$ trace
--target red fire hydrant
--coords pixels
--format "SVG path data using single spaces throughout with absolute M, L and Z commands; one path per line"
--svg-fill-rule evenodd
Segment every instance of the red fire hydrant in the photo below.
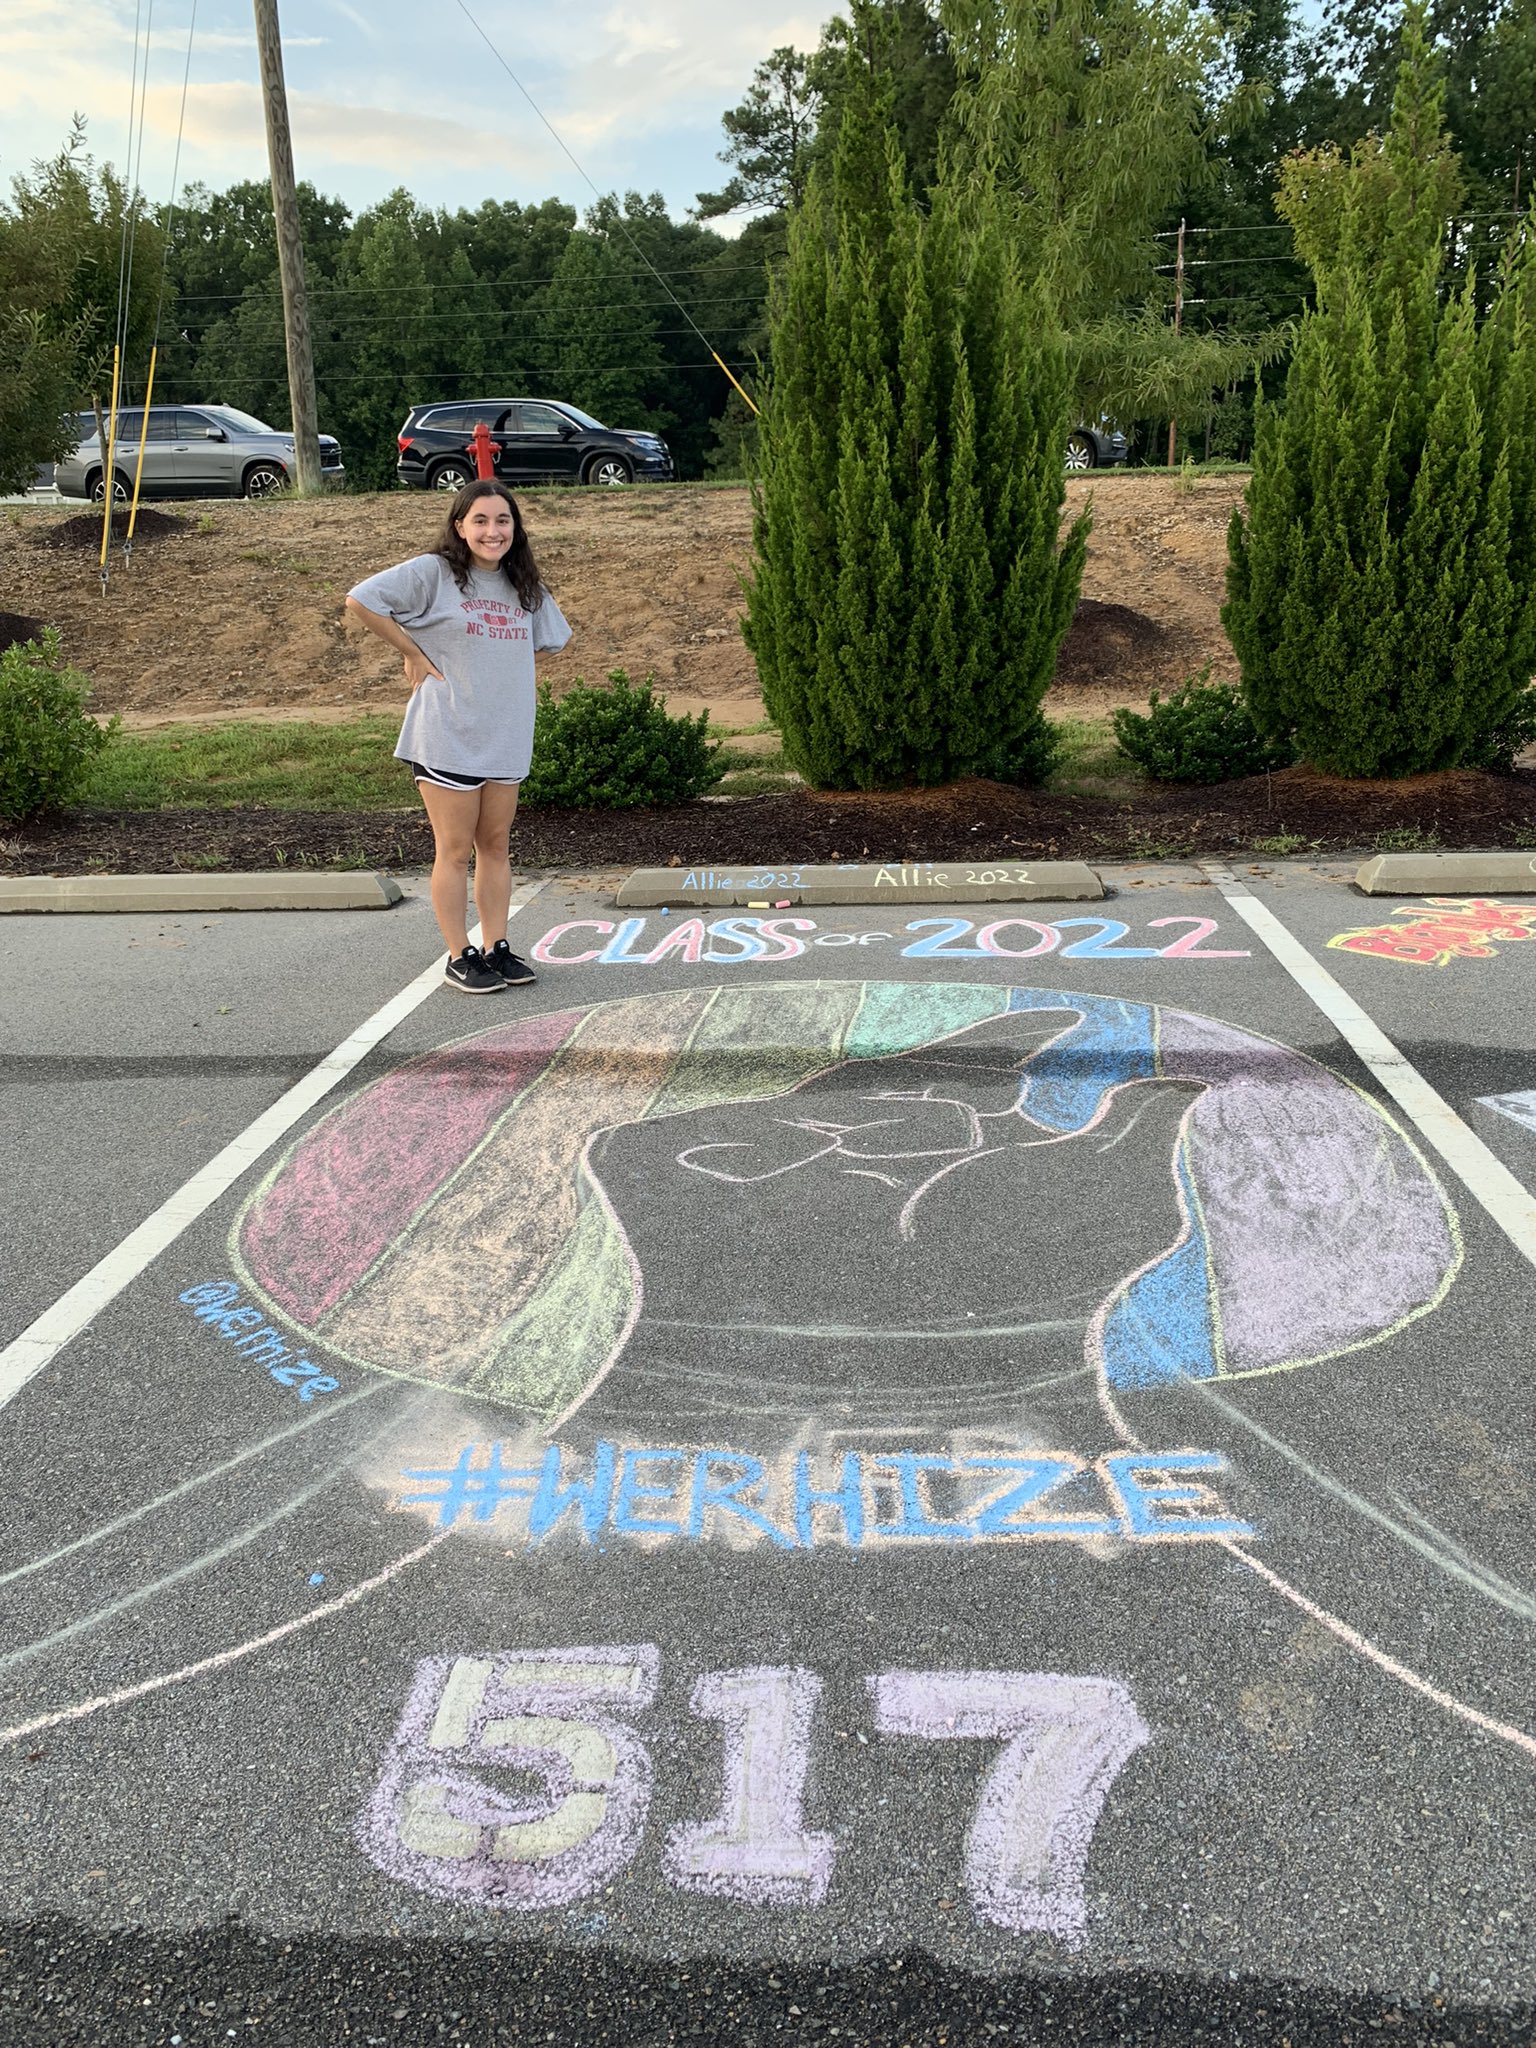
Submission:
M 493 478 L 495 471 L 495 448 L 489 425 L 482 419 L 475 426 L 469 448 L 475 459 L 477 479 Z

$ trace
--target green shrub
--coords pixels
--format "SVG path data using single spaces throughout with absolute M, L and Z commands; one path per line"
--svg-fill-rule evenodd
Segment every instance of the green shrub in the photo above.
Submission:
M 1266 732 L 1289 735 L 1314 766 L 1350 777 L 1394 776 L 1480 763 L 1500 753 L 1536 666 L 1536 249 L 1530 229 L 1513 233 L 1497 276 L 1477 277 L 1456 220 L 1460 174 L 1444 132 L 1444 106 L 1424 0 L 1411 0 L 1404 14 L 1403 57 L 1388 135 L 1359 142 L 1348 159 L 1329 147 L 1288 158 L 1277 202 L 1314 277 L 1316 305 L 1301 318 L 1282 403 L 1258 405 L 1252 482 L 1231 523 L 1225 622 L 1255 719 Z
M 916 203 L 886 102 L 848 101 L 834 147 L 789 218 L 787 258 L 776 267 L 769 303 L 772 375 L 764 393 L 754 470 L 754 546 L 743 629 L 789 764 L 815 788 L 871 789 L 940 784 L 976 773 L 1019 783 L 1044 780 L 1056 752 L 1041 706 L 1076 605 L 1090 522 L 1086 511 L 1061 532 L 1071 388 L 1064 347 L 1049 307 L 1026 290 L 1015 236 L 996 199 L 950 184 Z
M 1501 721 L 1481 733 L 1466 754 L 1464 764 L 1474 768 L 1507 773 L 1512 771 L 1519 755 L 1536 743 L 1536 685 L 1525 690 L 1515 701 L 1513 709 Z
M 723 776 L 719 743 L 708 738 L 708 710 L 694 717 L 668 715 L 664 699 L 655 696 L 652 677 L 635 687 L 623 669 L 610 672 L 607 687 L 589 686 L 579 679 L 566 696 L 555 702 L 547 684 L 541 687 L 531 770 L 522 787 L 529 800 L 560 808 L 624 808 L 684 801 L 711 789 Z
M 1260 734 L 1240 693 L 1230 685 L 1209 683 L 1209 663 L 1199 676 L 1190 678 L 1164 701 L 1154 690 L 1146 716 L 1121 707 L 1112 714 L 1116 738 L 1121 750 L 1158 781 L 1208 783 L 1235 779 L 1290 765 L 1295 755 L 1288 745 L 1269 741 Z
M 0 653 L 0 824 L 17 824 L 42 809 L 70 803 L 88 776 L 91 764 L 118 728 L 115 717 L 104 730 L 83 709 L 91 688 L 87 677 L 64 662 L 58 630 L 47 626 L 39 639 L 13 644 Z

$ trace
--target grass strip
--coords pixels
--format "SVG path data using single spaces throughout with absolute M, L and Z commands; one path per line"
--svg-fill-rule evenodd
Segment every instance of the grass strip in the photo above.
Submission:
M 336 723 L 242 721 L 216 725 L 186 723 L 119 733 L 96 761 L 79 801 L 88 807 L 117 810 L 260 808 L 343 813 L 413 809 L 417 800 L 404 767 L 393 755 L 399 717 L 379 712 Z M 1057 720 L 1063 755 L 1048 787 L 1059 792 L 1128 793 L 1145 780 L 1140 769 L 1118 752 L 1109 720 Z M 743 796 L 772 793 L 796 786 L 780 749 L 762 751 L 731 744 L 743 734 L 721 732 L 725 776 L 719 794 Z M 746 729 L 750 736 L 772 729 L 761 726 Z
M 94 808 L 144 810 L 259 806 L 318 812 L 377 811 L 415 807 L 415 796 L 405 766 L 392 755 L 399 728 L 398 715 L 380 712 L 340 723 L 244 722 L 216 726 L 181 724 L 118 734 L 98 758 L 79 801 Z

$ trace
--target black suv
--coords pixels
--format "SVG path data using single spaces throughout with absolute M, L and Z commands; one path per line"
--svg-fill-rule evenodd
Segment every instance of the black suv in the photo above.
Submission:
M 619 486 L 640 478 L 669 481 L 675 470 L 666 444 L 652 432 L 612 430 L 578 409 L 562 402 L 521 399 L 482 400 L 413 406 L 398 436 L 397 477 L 402 484 L 452 492 L 477 476 L 472 439 L 477 422 L 486 423 L 494 443 L 495 477 L 507 483 L 549 481 Z

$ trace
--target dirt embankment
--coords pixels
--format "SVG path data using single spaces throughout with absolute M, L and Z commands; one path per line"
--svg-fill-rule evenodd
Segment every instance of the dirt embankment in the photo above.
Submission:
M 360 709 L 393 709 L 403 697 L 398 665 L 387 651 L 347 633 L 341 598 L 365 574 L 431 546 L 445 510 L 438 497 L 406 493 L 275 504 L 235 502 L 156 508 L 174 519 L 150 518 L 126 567 L 117 556 L 105 594 L 97 575 L 97 550 L 77 508 L 14 508 L 0 525 L 0 607 L 21 619 L 57 624 L 69 659 L 93 678 L 97 710 L 123 712 L 127 723 L 239 715 L 340 716 Z M 523 502 L 541 568 L 576 630 L 569 649 L 540 663 L 557 688 L 580 675 L 594 680 L 621 666 L 636 678 L 653 674 L 677 711 L 707 706 L 718 724 L 744 726 L 763 716 L 754 664 L 738 633 L 742 575 L 750 549 L 750 504 L 745 488 L 680 488 L 633 492 L 531 491 Z M 1211 657 L 1218 676 L 1234 669 L 1220 621 L 1227 521 L 1243 479 L 1223 477 L 1184 482 L 1152 471 L 1073 480 L 1067 490 L 1070 517 L 1092 492 L 1096 514 L 1079 615 L 1064 650 L 1052 701 L 1059 712 L 1083 716 L 1175 684 Z

